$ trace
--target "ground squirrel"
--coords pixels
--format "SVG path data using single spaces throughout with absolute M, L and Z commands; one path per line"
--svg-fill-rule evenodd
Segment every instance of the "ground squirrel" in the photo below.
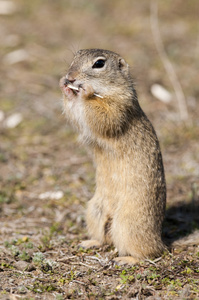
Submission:
M 68 121 L 72 124 L 79 133 L 82 141 L 91 147 L 96 168 L 96 191 L 94 196 L 88 203 L 86 219 L 88 232 L 92 240 L 82 241 L 82 246 L 86 247 L 98 246 L 102 244 L 113 244 L 118 250 L 120 256 L 115 259 L 118 264 L 129 263 L 136 263 L 145 258 L 153 258 L 160 255 L 165 247 L 162 241 L 161 234 L 166 202 L 166 185 L 162 157 L 159 144 L 154 128 L 139 105 L 132 77 L 128 65 L 122 57 L 112 51 L 97 49 L 79 50 L 75 55 L 67 74 L 60 81 L 60 85 L 63 95 L 64 111 Z

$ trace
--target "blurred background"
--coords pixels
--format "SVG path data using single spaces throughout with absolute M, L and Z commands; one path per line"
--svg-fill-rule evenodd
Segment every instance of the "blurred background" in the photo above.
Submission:
M 199 155 L 198 137 L 199 133 L 199 59 L 199 36 L 198 1 L 171 0 L 152 2 L 146 0 L 138 1 L 118 0 L 112 1 L 98 0 L 94 1 L 86 0 L 36 0 L 32 1 L 20 0 L 0 0 L 0 7 L 0 129 L 0 174 L 1 202 L 5 206 L 2 212 L 3 220 L 8 217 L 26 215 L 34 211 L 37 216 L 44 216 L 44 223 L 52 219 L 58 221 L 65 219 L 60 212 L 64 206 L 71 219 L 76 220 L 78 211 L 83 213 L 86 202 L 94 192 L 94 170 L 89 155 L 85 149 L 77 144 L 76 135 L 66 123 L 62 114 L 61 95 L 59 88 L 59 80 L 66 72 L 75 52 L 83 48 L 105 48 L 121 54 L 132 68 L 140 103 L 157 131 L 163 153 L 168 189 L 168 207 L 177 203 L 196 203 L 198 199 Z M 56 210 L 50 209 L 56 205 Z M 71 214 L 74 206 L 74 215 Z
M 73 298 L 98 299 L 94 297 L 81 296 L 92 292 L 96 295 L 100 294 L 102 300 L 107 295 L 117 294 L 120 298 L 130 291 L 124 288 L 127 279 L 120 270 L 114 267 L 110 269 L 108 263 L 116 253 L 105 246 L 100 250 L 85 250 L 77 248 L 80 241 L 87 238 L 84 213 L 87 201 L 92 197 L 95 189 L 95 172 L 89 152 L 77 142 L 77 134 L 67 125 L 62 111 L 61 92 L 59 88 L 59 80 L 66 72 L 75 52 L 83 48 L 105 48 L 118 53 L 124 57 L 131 67 L 139 98 L 140 104 L 157 131 L 163 155 L 168 190 L 167 212 L 163 232 L 165 240 L 173 240 L 190 233 L 199 227 L 199 65 L 199 31 L 198 0 L 185 1 L 181 0 L 154 1 L 120 0 L 109 1 L 103 0 L 33 0 L 0 0 L 0 262 L 0 293 L 3 299 L 17 299 L 12 293 L 25 294 L 32 297 L 22 299 L 36 299 L 55 299 L 55 293 L 61 292 L 64 296 L 57 295 L 57 299 Z M 139 272 L 139 277 L 129 276 L 129 283 L 132 289 L 139 284 L 135 291 L 130 292 L 130 298 L 138 297 L 143 292 L 144 298 L 155 293 L 155 289 L 159 299 L 164 298 L 162 293 L 167 293 L 169 300 L 179 294 L 178 299 L 195 298 L 198 291 L 197 275 L 198 269 L 198 260 L 197 247 L 187 250 L 173 252 L 143 271 L 143 265 L 133 268 Z M 97 270 L 88 259 L 92 256 L 97 264 Z M 151 285 L 151 292 L 143 290 L 144 286 L 148 289 Z M 156 264 L 162 265 L 161 269 L 156 269 Z M 47 293 L 46 298 L 39 293 Z M 174 288 L 178 293 L 171 294 Z M 100 258 L 104 259 L 101 266 Z M 159 280 L 160 273 L 163 279 Z

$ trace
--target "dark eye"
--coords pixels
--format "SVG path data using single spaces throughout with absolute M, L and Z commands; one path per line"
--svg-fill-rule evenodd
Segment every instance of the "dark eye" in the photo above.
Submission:
M 105 64 L 105 60 L 101 59 L 98 60 L 93 64 L 92 68 L 102 68 Z

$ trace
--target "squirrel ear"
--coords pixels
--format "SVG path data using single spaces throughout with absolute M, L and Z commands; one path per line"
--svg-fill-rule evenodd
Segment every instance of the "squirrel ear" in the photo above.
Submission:
M 119 58 L 119 63 L 118 61 L 119 65 L 119 69 L 128 70 L 129 67 L 125 60 L 123 58 Z

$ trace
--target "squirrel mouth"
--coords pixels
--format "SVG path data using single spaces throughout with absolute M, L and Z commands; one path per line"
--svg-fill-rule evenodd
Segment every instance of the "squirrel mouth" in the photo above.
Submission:
M 60 81 L 60 86 L 65 95 L 68 95 L 72 93 L 73 95 L 77 95 L 78 94 L 80 90 L 78 89 L 82 86 L 77 87 L 75 86 L 71 83 L 65 78 L 62 78 Z
M 62 79 L 61 77 L 60 83 L 60 87 L 64 93 L 65 95 L 69 95 L 71 93 L 76 96 L 80 91 L 81 88 L 84 89 L 82 85 L 83 84 L 79 84 L 79 86 L 78 87 L 73 85 L 67 78 L 63 77 Z M 101 98 L 105 98 L 104 97 L 95 92 L 94 91 L 93 96 L 103 99 Z

